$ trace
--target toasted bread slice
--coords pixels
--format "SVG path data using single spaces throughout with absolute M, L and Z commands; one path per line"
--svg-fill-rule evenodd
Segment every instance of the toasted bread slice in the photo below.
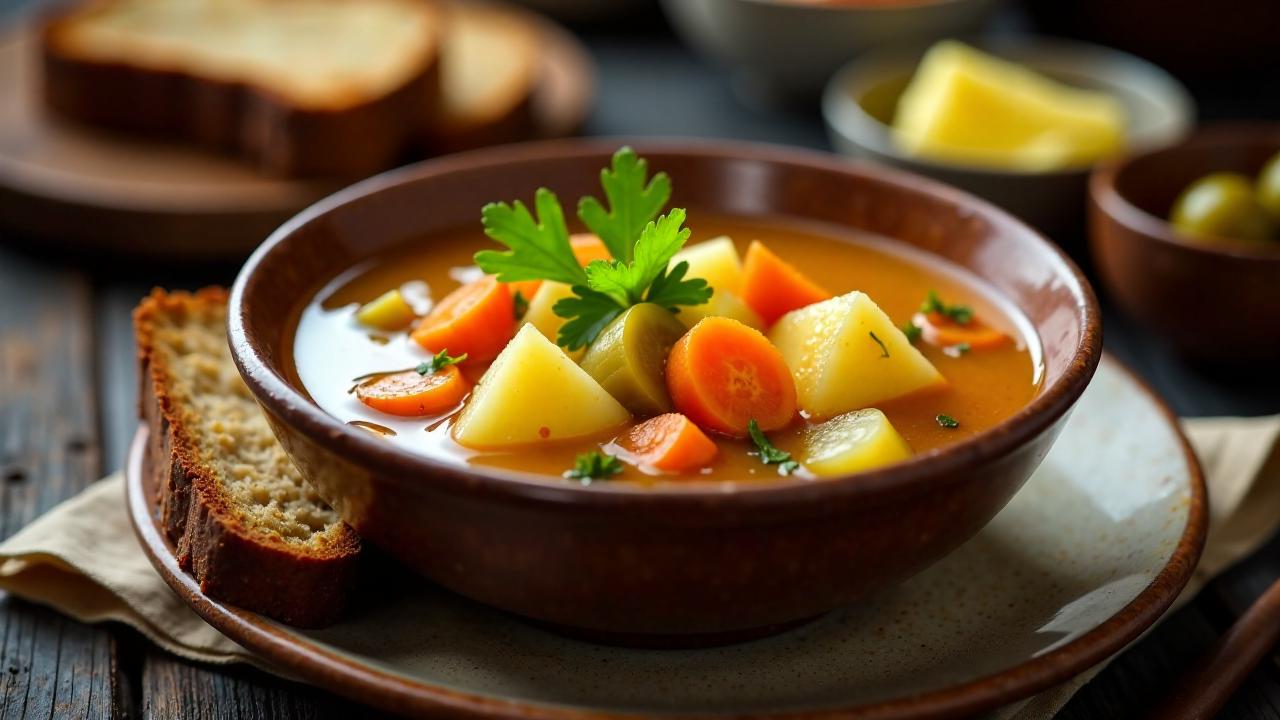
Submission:
M 99 0 L 78 6 L 47 23 L 42 34 L 43 88 L 47 105 L 64 116 L 95 125 L 193 143 L 247 156 L 267 172 L 283 175 L 364 175 L 395 165 L 418 138 L 421 120 L 438 97 L 437 63 L 441 14 L 434 4 L 420 0 Z
M 532 133 L 534 122 L 532 101 L 539 75 L 541 31 L 525 12 L 482 2 L 468 3 L 456 1 L 443 6 L 445 18 L 441 61 L 441 94 L 428 142 L 435 152 L 446 152 L 524 139 Z
M 195 294 L 154 291 L 133 313 L 139 350 L 142 413 L 151 428 L 150 464 L 159 492 L 163 527 L 176 546 L 179 564 L 193 574 L 206 595 L 299 626 L 319 626 L 338 617 L 355 582 L 362 543 L 354 531 L 306 484 L 276 440 L 262 412 L 241 379 L 230 356 L 225 332 L 226 292 L 210 288 Z

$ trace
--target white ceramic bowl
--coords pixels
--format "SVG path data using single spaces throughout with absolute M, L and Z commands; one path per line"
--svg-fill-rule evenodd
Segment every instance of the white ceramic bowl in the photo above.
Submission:
M 823 97 L 823 113 L 833 147 L 839 152 L 888 164 L 933 177 L 982 196 L 1050 234 L 1075 235 L 1083 228 L 1087 179 L 1092 165 L 1036 172 L 973 167 L 909 156 L 894 141 L 889 124 L 901 96 L 927 46 L 920 46 L 913 50 L 877 53 L 849 63 L 830 80 Z M 1195 104 L 1187 90 L 1165 71 L 1132 55 L 1092 44 L 1046 38 L 1022 37 L 1015 40 L 983 43 L 982 48 L 1066 83 L 1107 92 L 1123 103 L 1128 117 L 1127 144 L 1130 151 L 1150 150 L 1170 144 L 1186 136 L 1195 123 Z
M 884 5 L 827 5 L 799 0 L 662 0 L 663 7 L 675 28 L 690 45 L 717 62 L 737 71 L 739 80 L 770 95 L 787 98 L 816 97 L 832 74 L 845 62 L 872 48 L 927 42 L 977 31 L 1000 0 L 922 0 Z

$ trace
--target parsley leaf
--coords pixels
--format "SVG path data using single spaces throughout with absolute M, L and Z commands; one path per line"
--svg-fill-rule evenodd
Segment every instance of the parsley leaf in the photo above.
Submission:
M 572 285 L 586 283 L 586 275 L 574 256 L 563 211 L 555 194 L 545 188 L 539 188 L 535 196 L 536 221 L 526 206 L 518 200 L 513 203 L 491 203 L 482 208 L 482 220 L 486 235 L 509 248 L 508 251 L 486 250 L 475 253 L 475 262 L 485 273 L 497 275 L 499 280 L 505 282 L 540 279 L 561 282 Z
M 890 356 L 888 349 L 884 342 L 878 338 L 873 331 L 869 333 L 870 338 L 878 345 L 882 353 L 879 358 L 889 358 Z
M 958 358 L 966 354 L 971 351 L 971 345 L 967 342 L 963 342 L 948 346 L 943 348 L 944 355 L 954 358 Z
M 660 272 L 651 284 L 646 295 L 646 301 L 660 305 L 674 311 L 678 305 L 696 305 L 708 302 L 712 294 L 712 290 L 706 281 L 700 278 L 685 280 L 684 277 L 689 267 L 687 261 L 681 261 L 667 271 Z
M 426 362 L 419 364 L 415 369 L 419 374 L 424 376 L 432 374 L 448 366 L 458 364 L 466 360 L 468 356 L 465 352 L 458 356 L 449 356 L 446 348 L 435 354 L 432 359 Z
M 974 314 L 972 308 L 966 305 L 948 305 L 942 301 L 935 291 L 930 290 L 920 308 L 920 312 L 927 314 L 936 313 L 948 318 L 960 325 L 966 325 L 972 321 Z
M 625 263 L 632 262 L 634 247 L 643 230 L 658 214 L 668 201 L 671 191 L 670 178 L 663 172 L 656 173 L 646 184 L 647 162 L 625 145 L 612 155 L 612 168 L 600 170 L 601 184 L 610 207 L 607 212 L 600 201 L 593 197 L 583 197 L 578 204 L 578 215 L 585 225 L 600 238 L 615 259 Z
M 901 329 L 904 334 L 907 338 L 909 342 L 913 344 L 921 338 L 923 332 L 921 328 L 909 320 Z
M 610 296 L 581 285 L 575 285 L 572 289 L 576 295 L 560 299 L 552 308 L 554 314 L 568 319 L 560 328 L 556 343 L 569 350 L 575 350 L 590 344 L 604 328 L 626 309 Z
M 778 471 L 780 475 L 789 475 L 799 469 L 799 463 L 792 459 L 790 453 L 781 450 L 772 444 L 760 429 L 756 419 L 750 419 L 748 426 L 748 430 L 750 437 L 757 449 L 757 453 L 763 463 L 767 465 L 778 465 Z
M 935 419 L 938 425 L 947 429 L 954 429 L 959 427 L 960 423 L 954 418 L 945 414 L 938 414 Z
M 563 473 L 565 478 L 578 480 L 585 485 L 590 484 L 591 480 L 607 479 L 622 472 L 623 468 L 617 457 L 603 453 L 597 450 L 578 455 L 575 460 L 575 467 Z
M 597 260 L 586 267 L 587 283 L 573 286 L 574 296 L 560 300 L 552 308 L 554 313 L 569 320 L 560 329 L 556 343 L 571 350 L 590 344 L 604 327 L 626 308 L 641 302 L 652 302 L 675 312 L 679 306 L 700 304 L 709 300 L 712 290 L 703 279 L 683 279 L 688 267 L 684 261 L 668 272 L 667 265 L 688 238 L 690 231 L 682 226 L 687 213 L 682 209 L 673 209 L 670 213 L 647 225 L 636 244 L 634 261 L 627 263 L 617 260 L 609 262 Z
M 521 291 L 517 290 L 513 293 L 513 312 L 515 320 L 520 320 L 528 312 L 529 300 L 525 298 Z

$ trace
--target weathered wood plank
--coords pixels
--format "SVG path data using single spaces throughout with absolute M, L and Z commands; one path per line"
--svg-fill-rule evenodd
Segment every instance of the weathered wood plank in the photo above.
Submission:
M 101 469 L 97 412 L 92 371 L 94 361 L 89 284 L 82 275 L 0 249 L 0 537 L 6 537 L 61 500 L 71 496 L 98 477 Z M 114 717 L 121 711 L 113 656 L 114 642 L 108 630 L 80 625 L 53 612 L 0 594 L 0 717 Z
M 342 719 L 377 716 L 375 712 L 311 687 L 290 683 L 246 667 L 232 667 L 207 670 L 171 657 L 153 648 L 147 655 L 143 675 L 143 718 L 182 718 L 186 720 L 243 720 Z

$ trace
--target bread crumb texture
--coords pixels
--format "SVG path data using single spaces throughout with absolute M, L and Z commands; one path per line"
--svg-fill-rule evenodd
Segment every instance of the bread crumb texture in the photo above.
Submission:
M 205 290 L 195 295 L 154 293 L 139 312 L 151 314 L 151 372 L 168 396 L 161 401 L 171 425 L 186 435 L 186 450 L 225 494 L 226 506 L 245 530 L 287 543 L 322 552 L 340 543 L 346 528 L 338 514 L 306 483 L 276 439 L 261 410 L 241 378 L 231 357 L 225 331 L 226 314 L 225 293 L 219 290 Z

